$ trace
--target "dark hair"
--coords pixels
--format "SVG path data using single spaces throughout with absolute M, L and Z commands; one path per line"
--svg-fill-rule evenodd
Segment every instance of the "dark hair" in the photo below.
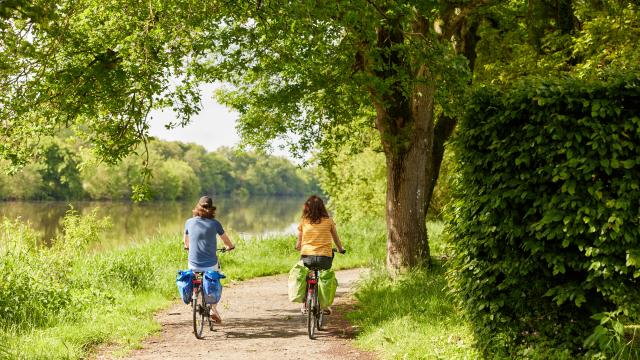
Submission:
M 313 224 L 317 224 L 321 222 L 322 218 L 330 218 L 324 204 L 321 198 L 316 195 L 313 195 L 308 198 L 304 204 L 302 215 L 302 218 L 309 220 Z
M 198 216 L 203 218 L 207 218 L 211 219 L 215 218 L 216 205 L 214 207 L 212 199 L 208 196 L 202 196 L 198 201 L 195 207 L 192 212 L 194 216 Z

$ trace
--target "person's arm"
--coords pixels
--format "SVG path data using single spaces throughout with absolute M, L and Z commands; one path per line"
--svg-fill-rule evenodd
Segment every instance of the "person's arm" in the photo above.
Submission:
M 187 249 L 189 249 L 189 243 L 190 245 L 189 239 L 189 235 L 185 233 L 183 237 L 184 248 Z
M 336 229 L 335 226 L 332 226 L 331 229 L 331 233 L 333 240 L 337 247 L 339 253 L 343 253 L 344 251 L 344 249 L 341 242 Z
M 302 235 L 302 231 L 298 231 L 298 238 L 295 245 L 295 249 L 299 251 L 301 250 Z
M 235 247 L 234 245 L 228 236 L 227 233 L 223 233 L 220 237 L 224 243 L 225 244 L 225 248 L 229 251 L 229 250 L 233 250 Z

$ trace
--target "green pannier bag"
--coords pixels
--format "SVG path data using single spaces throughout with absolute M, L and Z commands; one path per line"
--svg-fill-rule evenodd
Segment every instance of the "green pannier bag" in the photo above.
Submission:
M 291 302 L 297 302 L 302 303 L 304 300 L 306 288 L 306 276 L 309 270 L 304 266 L 302 261 L 300 261 L 294 265 L 294 267 L 289 271 L 288 286 L 288 297 Z
M 325 308 L 333 304 L 334 299 L 336 291 L 338 284 L 334 270 L 324 270 L 320 271 L 319 275 L 318 294 L 319 303 L 321 308 Z

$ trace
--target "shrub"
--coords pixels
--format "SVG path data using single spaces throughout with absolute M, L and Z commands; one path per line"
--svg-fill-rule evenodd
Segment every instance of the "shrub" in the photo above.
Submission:
M 62 234 L 57 237 L 50 249 L 37 242 L 38 236 L 28 225 L 21 222 L 4 219 L 0 225 L 0 283 L 0 329 L 13 327 L 25 332 L 34 326 L 51 325 L 59 315 L 65 315 L 67 307 L 73 304 L 73 290 L 69 281 L 71 274 L 70 268 L 74 260 L 83 255 L 88 244 L 98 239 L 99 233 L 107 224 L 107 220 L 98 220 L 95 211 L 83 217 L 70 210 L 64 220 Z
M 450 218 L 453 251 L 452 267 L 448 275 L 455 292 L 474 326 L 478 342 L 486 354 L 511 356 L 544 357 L 543 347 L 554 349 L 551 353 L 569 355 L 584 354 L 584 342 L 597 325 L 595 314 L 618 311 L 629 321 L 636 321 L 640 313 L 640 79 L 636 77 L 619 78 L 607 81 L 589 82 L 572 79 L 550 80 L 528 79 L 504 91 L 488 87 L 476 90 L 454 144 L 459 176 L 455 181 L 456 200 Z

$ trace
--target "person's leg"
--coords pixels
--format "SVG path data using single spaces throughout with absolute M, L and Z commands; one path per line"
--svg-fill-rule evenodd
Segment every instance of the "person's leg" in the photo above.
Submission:
M 222 321 L 221 317 L 218 312 L 217 309 L 217 304 L 211 304 L 210 311 L 211 320 L 217 323 L 221 323 Z
M 222 321 L 221 317 L 217 310 L 217 303 L 215 303 L 210 305 L 210 314 L 212 321 L 216 322 L 217 323 L 221 323 Z M 218 262 L 217 264 L 213 266 L 210 270 L 220 272 L 220 267 Z
M 333 257 L 325 256 L 318 256 L 317 262 L 318 262 L 320 268 L 326 271 L 326 270 L 330 270 L 332 266 Z M 325 315 L 330 315 L 332 311 L 331 306 L 327 306 L 322 308 L 322 310 Z

